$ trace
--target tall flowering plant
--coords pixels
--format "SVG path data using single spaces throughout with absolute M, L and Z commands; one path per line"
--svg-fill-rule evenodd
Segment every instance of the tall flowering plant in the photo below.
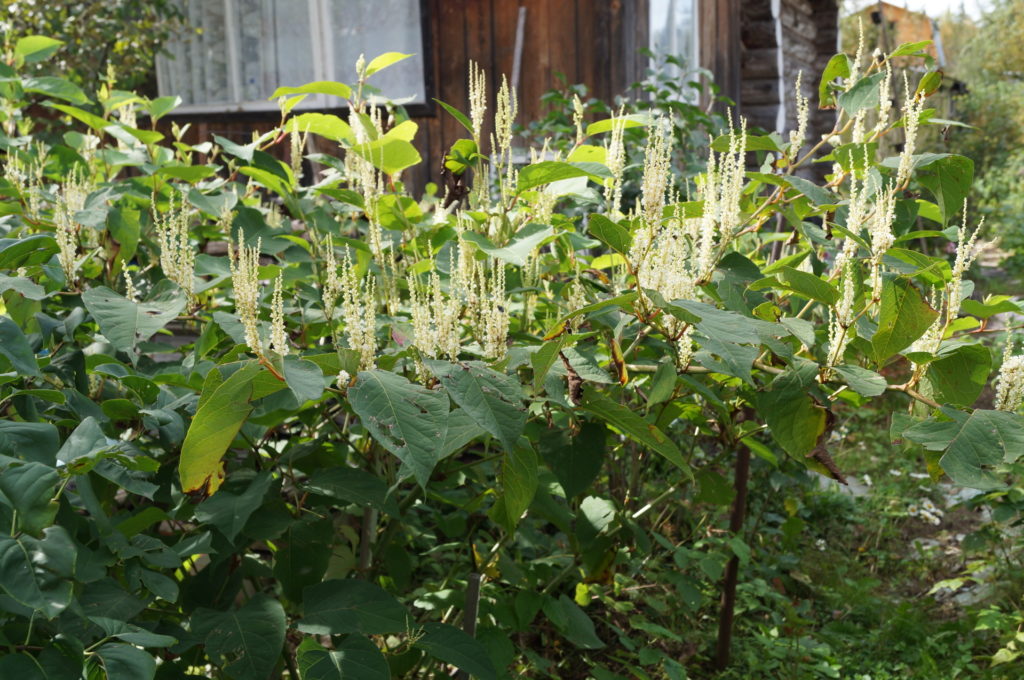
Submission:
M 373 75 L 409 56 L 391 52 L 359 64 L 357 84 L 319 82 L 278 88 L 281 124 L 245 145 L 218 138 L 189 146 L 177 124 L 156 125 L 177 103 L 104 90 L 96 102 L 68 81 L 22 76 L 21 66 L 47 58 L 61 45 L 36 35 L 11 46 L 2 70 L 4 176 L 0 186 L 0 639 L 11 649 L 0 670 L 34 667 L 138 678 L 205 672 L 228 678 L 323 677 L 325 663 L 368 677 L 424 676 L 445 663 L 484 679 L 527 670 L 532 651 L 506 643 L 510 633 L 562 640 L 597 664 L 616 633 L 586 611 L 594 587 L 613 584 L 623 554 L 662 550 L 661 521 L 694 484 L 712 485 L 723 462 L 736 462 L 736 495 L 741 498 L 751 454 L 771 466 L 786 457 L 843 481 L 843 462 L 829 451 L 844 412 L 871 402 L 893 410 L 894 457 L 916 446 L 934 476 L 982 489 L 999 488 L 1024 447 L 1024 364 L 1011 337 L 999 363 L 984 340 L 998 314 L 1021 311 L 1008 297 L 979 300 L 966 276 L 978 252 L 977 230 L 964 202 L 973 175 L 970 159 L 918 150 L 918 130 L 935 122 L 928 101 L 940 74 L 896 78 L 891 59 L 920 54 L 924 44 L 904 45 L 887 55 L 834 56 L 820 79 L 817 103 L 798 96 L 798 129 L 758 137 L 738 118 L 714 140 L 694 193 L 673 183 L 671 120 L 622 116 L 588 122 L 577 107 L 575 144 L 563 152 L 515 147 L 516 94 L 503 80 L 492 103 L 486 74 L 471 65 L 469 113 L 441 104 L 467 131 L 447 152 L 436 192 L 416 198 L 401 179 L 418 162 L 417 123 L 362 96 Z M 639 198 L 625 202 L 624 129 L 647 130 Z M 727 546 L 733 555 L 723 588 L 735 587 L 737 561 L 744 555 L 742 503 L 737 502 Z M 294 113 L 297 102 L 312 92 L 340 98 L 348 114 Z M 62 138 L 36 136 L 30 102 L 68 121 Z M 835 128 L 821 139 L 806 139 L 810 106 L 836 110 Z M 914 250 L 921 240 L 953 249 L 952 259 Z M 301 161 L 312 135 L 334 150 Z M 707 567 L 697 585 L 714 592 L 720 573 Z M 997 387 L 994 410 L 978 400 L 991 380 Z M 806 178 L 811 167 L 827 168 L 824 184 Z M 484 134 L 493 104 L 494 134 Z

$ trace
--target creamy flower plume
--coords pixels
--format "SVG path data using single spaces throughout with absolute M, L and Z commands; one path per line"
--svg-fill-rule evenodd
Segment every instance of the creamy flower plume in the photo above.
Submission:
M 626 160 L 623 136 L 625 128 L 625 114 L 624 107 L 620 107 L 619 111 L 612 117 L 613 123 L 606 142 L 606 163 L 611 177 L 605 180 L 605 197 L 609 214 L 614 219 L 620 210 L 622 194 L 622 183 Z
M 228 241 L 229 262 L 233 287 L 236 313 L 244 329 L 245 341 L 252 352 L 261 357 L 264 355 L 259 329 L 260 289 L 258 268 L 262 242 L 259 238 L 255 247 L 246 247 L 240 231 L 238 235 L 237 249 Z
M 279 272 L 275 282 L 272 298 L 271 317 L 271 329 L 270 340 L 272 350 L 282 357 L 289 353 L 288 337 L 285 326 L 283 296 L 283 272 Z
M 871 264 L 871 279 L 872 299 L 879 300 L 881 296 L 883 280 L 881 273 L 881 267 L 885 252 L 894 245 L 895 237 L 892 228 L 895 217 L 896 192 L 894 187 L 889 187 L 881 191 L 876 201 L 875 207 L 868 224 L 868 228 L 872 253 Z
M 367 275 L 360 279 L 348 253 L 346 252 L 340 279 L 345 332 L 349 347 L 360 353 L 360 368 L 365 369 L 374 368 L 377 349 L 376 338 L 376 318 L 377 306 L 375 280 L 373 276 Z
M 176 283 L 190 299 L 194 297 L 195 252 L 190 239 L 189 223 L 190 215 L 184 204 L 184 198 L 172 191 L 167 211 L 161 214 L 154 209 L 154 218 L 160 250 L 160 265 L 166 277 Z
M 717 154 L 713 151 L 709 152 L 709 158 L 707 170 L 698 183 L 699 194 L 704 203 L 703 212 L 697 230 L 697 262 L 695 267 L 700 283 L 710 278 L 718 259 L 716 255 L 724 249 L 739 230 L 741 210 L 740 205 L 745 176 L 746 120 L 741 118 L 739 134 L 732 127 L 731 112 L 729 118 L 729 146 L 727 151 Z
M 802 70 L 798 72 L 795 84 L 795 98 L 797 117 L 797 128 L 790 131 L 789 138 L 790 145 L 788 151 L 788 155 L 791 162 L 796 160 L 800 149 L 802 146 L 806 137 L 809 118 L 809 101 L 807 97 L 803 95 L 802 88 Z
M 447 356 L 451 360 L 457 359 L 461 349 L 461 304 L 458 300 L 446 295 L 442 289 L 439 275 L 435 272 L 431 272 L 428 284 L 422 283 L 417 276 L 410 274 L 407 281 L 410 294 L 410 306 L 414 337 L 414 344 L 421 353 L 429 357 Z
M 946 319 L 947 323 L 952 323 L 958 316 L 962 301 L 961 288 L 962 278 L 979 254 L 977 240 L 984 222 L 984 217 L 969 235 L 967 229 L 967 203 L 965 198 L 963 209 L 963 216 L 958 231 L 957 249 L 949 285 Z
M 906 73 L 904 72 L 905 103 L 903 108 L 904 120 L 905 142 L 899 158 L 899 163 L 897 171 L 896 187 L 901 189 L 905 187 L 909 181 L 913 166 L 913 157 L 916 150 L 916 146 L 921 114 L 925 103 L 925 95 L 921 93 L 912 93 Z
M 848 259 L 842 265 L 840 270 L 839 285 L 840 296 L 829 320 L 829 338 L 828 342 L 829 350 L 825 365 L 831 367 L 841 364 L 847 347 L 853 337 L 853 324 L 855 319 L 854 306 L 856 295 L 856 282 L 853 261 Z
M 1014 342 L 1012 336 L 1007 338 L 1002 362 L 996 384 L 995 408 L 999 410 L 1015 412 L 1024 404 L 1024 354 L 1014 354 Z
M 641 189 L 641 197 L 642 215 L 649 226 L 660 222 L 665 201 L 666 192 L 672 177 L 671 166 L 672 139 L 667 129 L 667 122 L 660 118 L 653 121 L 649 129 L 647 144 L 645 151 Z

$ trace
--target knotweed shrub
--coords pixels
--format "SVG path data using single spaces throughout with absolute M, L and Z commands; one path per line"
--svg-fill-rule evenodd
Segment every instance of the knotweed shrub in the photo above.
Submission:
M 821 77 L 818 106 L 837 108 L 836 130 L 824 140 L 804 139 L 809 102 L 800 100 L 800 127 L 783 135 L 749 135 L 741 119 L 713 141 L 695 193 L 682 194 L 671 175 L 673 136 L 658 116 L 583 121 L 570 150 L 524 164 L 514 161 L 515 94 L 502 83 L 496 111 L 486 111 L 486 76 L 471 68 L 469 114 L 444 106 L 467 130 L 445 159 L 442 197 L 417 200 L 404 189 L 402 172 L 418 163 L 415 121 L 387 118 L 360 95 L 367 80 L 405 56 L 390 52 L 359 66 L 360 82 L 280 87 L 281 125 L 243 145 L 216 138 L 193 147 L 154 128 L 177 102 L 105 90 L 96 102 L 68 80 L 27 77 L 22 70 L 60 47 L 44 37 L 19 40 L 0 69 L 3 112 L 0 254 L 0 631 L 1 677 L 109 678 L 427 677 L 451 665 L 479 678 L 607 672 L 632 665 L 676 677 L 706 656 L 707 629 L 724 565 L 757 558 L 740 534 L 683 532 L 694 504 L 728 505 L 734 493 L 717 469 L 755 454 L 766 465 L 793 460 L 841 479 L 843 465 L 829 454 L 835 408 L 867 405 L 888 391 L 906 400 L 893 416 L 894 456 L 924 454 L 930 472 L 968 486 L 999 488 L 1024 445 L 1021 357 L 1009 341 L 995 410 L 971 408 L 994 371 L 993 356 L 977 339 L 993 315 L 1019 309 L 1007 299 L 976 301 L 964 275 L 976 254 L 976 227 L 962 210 L 973 167 L 968 159 L 914 148 L 938 74 L 914 82 L 893 78 L 889 57 L 916 53 L 920 45 L 903 46 L 887 57 L 836 56 Z M 635 202 L 623 199 L 624 131 L 644 131 L 641 192 Z M 29 104 L 46 106 L 67 123 L 60 143 L 44 144 L 27 112 Z M 345 99 L 348 117 L 291 111 L 310 92 Z M 301 151 L 309 134 L 337 144 L 336 153 L 314 156 L 318 174 L 302 179 Z M 657 593 L 642 597 L 647 559 L 673 566 Z M 920 238 L 953 245 L 953 260 L 925 256 L 911 248 Z M 823 187 L 793 173 L 816 159 L 832 164 Z M 879 139 L 902 137 L 902 155 L 878 159 Z M 291 164 L 270 155 L 276 145 L 290 145 Z M 584 198 L 597 208 L 578 218 L 569 217 Z M 480 132 L 493 113 L 494 138 Z M 897 87 L 905 108 L 889 108 Z M 673 631 L 645 617 L 687 627 Z

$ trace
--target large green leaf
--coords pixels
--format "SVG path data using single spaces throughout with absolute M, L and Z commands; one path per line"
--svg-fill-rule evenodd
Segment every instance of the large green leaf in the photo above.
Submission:
M 834 108 L 836 104 L 831 85 L 838 79 L 844 79 L 850 77 L 850 58 L 844 53 L 835 55 L 830 59 L 822 73 L 820 78 L 818 90 L 819 100 L 819 108 Z
M 195 508 L 195 516 L 199 521 L 216 526 L 231 542 L 235 539 L 253 512 L 262 505 L 263 498 L 274 480 L 267 471 L 257 475 L 248 485 L 245 490 L 239 493 L 224 490 L 203 501 Z
M 333 650 L 327 650 L 311 638 L 303 639 L 296 651 L 300 680 L 387 680 L 391 677 L 387 661 L 375 644 L 364 636 L 352 634 L 347 636 L 339 643 L 335 643 Z
M 18 374 L 25 375 L 39 375 L 39 368 L 33 351 L 21 329 L 12 319 L 4 315 L 0 315 L 0 353 L 8 359 L 11 365 Z
M 158 648 L 164 648 L 172 646 L 178 641 L 175 637 L 154 633 L 140 626 L 132 624 L 116 619 L 98 616 L 91 616 L 87 619 L 101 628 L 106 636 L 141 647 Z
M 816 404 L 806 391 L 808 387 L 814 384 L 817 368 L 815 364 L 807 362 L 788 369 L 774 379 L 767 390 L 758 394 L 757 410 L 768 426 L 774 438 L 782 448 L 791 455 L 800 459 L 813 451 L 824 432 L 826 424 L 825 410 Z
M 494 258 L 519 266 L 525 266 L 531 253 L 547 239 L 553 236 L 554 232 L 551 226 L 535 223 L 529 223 L 522 228 L 503 246 L 496 246 L 487 237 L 480 233 L 468 231 L 463 234 L 463 240 L 474 243 L 481 251 Z
M 598 239 L 609 247 L 625 256 L 628 255 L 631 246 L 632 236 L 626 228 L 614 222 L 602 214 L 591 214 L 587 221 L 587 230 L 590 235 Z
M 51 56 L 64 44 L 63 41 L 49 37 L 38 35 L 32 35 L 20 38 L 15 44 L 14 52 L 16 59 L 22 60 L 26 63 L 37 63 L 46 60 Z
M 626 129 L 645 126 L 649 124 L 651 119 L 651 115 L 644 113 L 639 114 L 633 114 L 625 116 L 600 120 L 589 124 L 584 132 L 588 137 L 593 135 L 611 131 L 616 128 L 622 129 Z
M 987 384 L 991 367 L 991 354 L 988 348 L 980 344 L 959 346 L 949 352 L 940 352 L 940 358 L 928 364 L 927 377 L 937 401 L 963 407 L 970 407 L 976 401 Z
M 71 604 L 73 590 L 72 579 L 77 549 L 64 528 L 56 526 L 45 528 L 43 540 L 23 534 L 15 538 L 0 534 L 0 589 L 20 604 L 39 612 L 47 619 L 53 619 Z
M 910 280 L 903 278 L 887 278 L 883 283 L 878 329 L 870 341 L 876 362 L 881 363 L 890 357 L 905 349 L 924 334 L 939 314 L 924 300 L 920 293 Z
M 840 365 L 832 368 L 846 383 L 853 391 L 866 397 L 873 397 L 883 394 L 886 390 L 888 384 L 884 377 L 872 371 L 858 366 Z
M 207 378 L 196 414 L 189 427 L 183 444 L 179 465 L 179 475 L 183 491 L 188 492 L 203 489 L 210 494 L 215 493 L 223 480 L 222 457 L 252 410 L 253 379 L 263 370 L 256 362 L 250 362 L 238 369 L 226 380 L 221 380 L 219 369 L 215 369 Z
M 1015 462 L 1024 452 L 1024 417 L 1010 412 L 986 410 L 976 410 L 969 414 L 944 406 L 941 418 L 935 417 L 912 426 L 903 431 L 904 437 L 920 444 L 930 451 L 945 451 L 939 463 L 954 482 L 963 486 L 981 489 L 992 489 L 1004 486 L 1005 482 L 995 470 L 1000 464 Z
M 353 633 L 372 635 L 406 632 L 411 624 L 407 611 L 392 595 L 370 582 L 356 579 L 333 579 L 305 588 L 303 596 L 303 616 L 298 624 L 298 629 L 311 634 L 334 635 Z
M 286 127 L 289 132 L 313 133 L 336 142 L 348 141 L 353 143 L 355 136 L 349 124 L 336 115 L 312 112 L 301 114 L 288 120 Z
M 104 286 L 86 290 L 82 295 L 84 304 L 100 326 L 100 330 L 117 350 L 129 352 L 133 352 L 137 344 L 148 339 L 183 311 L 187 302 L 186 298 L 180 289 L 175 288 L 159 299 L 139 303 L 128 299 Z
M 786 284 L 794 291 L 806 298 L 820 302 L 827 305 L 833 305 L 838 300 L 839 294 L 835 287 L 830 283 L 811 273 L 802 271 L 792 267 L 784 266 L 777 269 L 774 273 L 779 280 Z
M 107 643 L 97 648 L 96 653 L 101 661 L 106 674 L 107 680 L 153 680 L 156 670 L 156 662 L 153 656 L 131 644 L 121 643 Z
M 25 91 L 42 94 L 64 100 L 74 104 L 87 104 L 89 99 L 81 88 L 68 80 L 53 75 L 23 78 L 22 84 Z
M 445 393 L 429 390 L 393 373 L 380 370 L 359 372 L 355 386 L 348 390 L 349 402 L 363 424 L 378 442 L 408 466 L 419 483 L 425 486 L 435 465 L 440 458 L 441 445 L 445 439 L 450 401 Z
M 305 489 L 341 502 L 347 504 L 368 505 L 393 515 L 398 516 L 398 508 L 393 498 L 389 498 L 389 488 L 381 479 L 361 469 L 349 467 L 333 467 L 313 471 L 304 485 Z
M 562 180 L 580 177 L 589 177 L 600 180 L 609 175 L 606 167 L 596 163 L 569 163 L 561 161 L 541 161 L 522 168 L 518 176 L 517 187 L 517 193 Z
M 593 620 L 572 600 L 563 594 L 556 599 L 550 597 L 546 599 L 543 605 L 543 610 L 557 630 L 561 634 L 575 646 L 582 649 L 599 649 L 604 647 L 605 643 L 597 636 Z
M 497 673 L 485 647 L 481 643 L 458 628 L 443 623 L 429 622 L 422 625 L 423 635 L 417 639 L 415 645 L 437 659 L 455 666 L 468 674 L 481 680 L 497 680 Z
M 317 401 L 324 393 L 324 374 L 318 365 L 310 361 L 294 356 L 285 356 L 282 363 L 283 368 L 282 373 L 288 387 L 300 407 L 308 401 Z
M 932 193 L 941 211 L 943 224 L 947 224 L 952 216 L 961 211 L 964 200 L 970 191 L 974 175 L 974 162 L 965 156 L 953 155 L 944 155 L 936 160 L 920 166 L 916 174 L 917 181 Z
M 275 541 L 278 547 L 274 560 L 274 576 L 279 582 L 286 597 L 295 602 L 301 602 L 303 589 L 321 581 L 328 566 L 332 553 L 330 548 L 334 537 L 334 527 L 331 519 L 310 516 L 291 523 L 280 538 Z
M 46 296 L 46 292 L 44 288 L 27 277 L 13 277 L 4 275 L 0 275 L 0 294 L 8 290 L 13 290 L 28 299 L 33 300 L 43 300 Z
M 23 531 L 36 535 L 44 528 L 52 524 L 57 510 L 57 505 L 51 501 L 60 479 L 56 470 L 40 463 L 28 462 L 9 465 L 0 470 L 0 502 L 9 505 L 16 513 L 17 526 Z
M 59 433 L 56 427 L 49 423 L 34 423 L 4 420 L 0 420 L 0 454 L 12 457 L 21 457 L 30 461 L 42 463 L 51 467 L 55 465 L 57 452 L 60 447 Z
M 17 680 L 50 680 L 51 676 L 46 673 L 40 661 L 27 652 L 8 653 L 0 657 L 0 678 L 17 678 Z
M 475 361 L 455 363 L 443 361 L 427 360 L 426 364 L 429 369 L 440 381 L 454 402 L 460 406 L 477 424 L 500 441 L 506 452 L 514 451 L 525 426 L 527 413 L 522 401 L 522 389 L 518 381 L 507 375 L 494 371 L 481 362 Z
M 881 82 L 887 75 L 881 71 L 860 79 L 847 91 L 839 95 L 838 100 L 839 105 L 851 118 L 860 110 L 866 108 L 873 108 L 878 106 Z
M 275 100 L 282 96 L 301 94 L 324 94 L 341 98 L 342 99 L 347 99 L 351 96 L 352 92 L 350 87 L 344 83 L 332 81 L 317 81 L 298 86 L 283 86 L 276 89 L 269 99 Z
M 702 349 L 694 354 L 695 360 L 703 367 L 714 372 L 739 377 L 749 384 L 754 385 L 752 367 L 760 352 L 758 347 L 733 343 L 728 341 L 722 341 L 709 337 L 699 337 L 698 342 Z
M 58 247 L 53 236 L 46 234 L 33 234 L 20 238 L 8 238 L 0 239 L 0 269 L 15 269 L 22 266 L 28 266 L 45 262 L 58 251 Z
M 661 308 L 680 319 L 695 324 L 696 328 L 710 338 L 724 342 L 751 344 L 756 345 L 761 343 L 765 336 L 784 336 L 790 334 L 786 328 L 778 324 L 746 316 L 737 312 L 719 309 L 709 304 L 693 300 L 684 300 L 664 301 L 661 296 L 652 291 L 651 299 Z
M 584 390 L 580 407 L 596 416 L 638 443 L 651 449 L 677 466 L 692 480 L 693 476 L 690 467 L 682 457 L 682 453 L 676 444 L 671 440 L 655 425 L 647 422 L 637 413 L 618 403 L 613 401 L 592 385 L 588 384 Z
M 218 611 L 202 608 L 197 609 L 190 619 L 192 633 L 204 641 L 206 652 L 221 665 L 228 676 L 237 680 L 254 680 L 268 678 L 280 656 L 285 635 L 286 623 L 284 610 L 278 601 L 259 592 L 239 609 L 230 611 Z
M 571 499 L 587 490 L 598 474 L 604 462 L 606 451 L 607 428 L 603 425 L 587 420 L 582 423 L 579 432 L 571 433 L 562 428 L 545 430 L 540 438 L 539 446 L 542 457 L 558 478 L 567 499 Z
M 368 77 L 390 66 L 413 56 L 413 54 L 391 51 L 380 54 L 367 64 L 365 74 Z
M 505 528 L 509 533 L 513 532 L 523 514 L 530 505 L 538 488 L 538 477 L 537 472 L 538 462 L 536 454 L 530 447 L 521 447 L 511 450 L 506 450 L 502 458 L 501 473 L 501 494 L 491 511 L 491 517 Z
M 487 434 L 462 408 L 457 408 L 448 413 L 448 427 L 445 435 L 445 439 L 440 451 L 440 458 L 444 458 L 460 451 L 472 441 Z
M 391 129 L 378 139 L 351 147 L 350 151 L 360 156 L 379 170 L 388 175 L 393 175 L 402 170 L 417 164 L 422 160 L 418 151 L 411 141 L 414 136 L 418 126 L 414 122 L 407 120 Z

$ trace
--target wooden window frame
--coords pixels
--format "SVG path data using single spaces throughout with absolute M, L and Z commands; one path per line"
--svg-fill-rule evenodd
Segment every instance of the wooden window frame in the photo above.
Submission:
M 280 110 L 276 102 L 267 100 L 252 102 L 233 102 L 221 104 L 188 104 L 176 109 L 167 117 L 180 122 L 211 122 L 236 120 L 240 118 L 255 120 L 280 120 Z M 411 117 L 433 116 L 436 112 L 434 101 L 435 91 L 432 30 L 428 6 L 429 0 L 418 0 L 423 69 L 422 77 L 424 100 L 401 105 Z M 314 71 L 312 80 L 334 80 L 334 66 L 332 60 L 327 59 L 327 45 L 332 27 L 328 17 L 327 0 L 308 0 L 313 24 L 319 25 L 320 29 L 311 31 L 313 44 L 311 50 Z M 228 43 L 229 83 L 233 93 L 240 92 L 239 73 L 237 67 L 238 53 L 234 28 L 234 9 L 236 0 L 212 0 L 225 3 L 225 27 Z M 349 107 L 329 104 L 338 98 L 312 94 L 293 110 L 298 113 L 313 111 L 347 115 Z

